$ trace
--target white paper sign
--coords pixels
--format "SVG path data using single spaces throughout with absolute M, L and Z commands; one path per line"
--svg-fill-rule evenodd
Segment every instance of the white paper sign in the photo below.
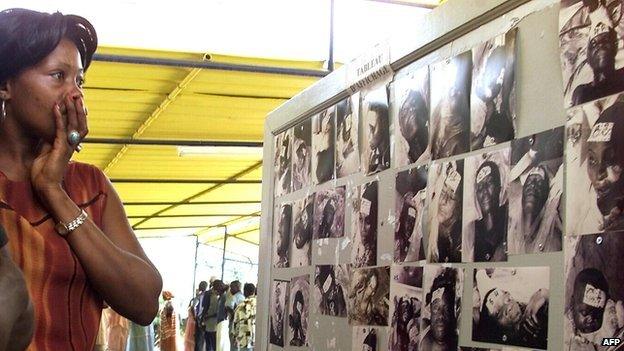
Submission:
M 477 175 L 476 179 L 477 183 L 479 183 L 483 181 L 487 176 L 491 174 L 492 171 L 490 166 L 486 166 L 482 168 Z
M 603 308 L 606 303 L 606 295 L 604 291 L 595 287 L 590 284 L 586 284 L 584 293 L 583 302 L 587 305 L 597 308 Z
M 370 215 L 371 205 L 372 204 L 370 200 L 362 198 L 364 199 L 361 200 L 360 211 L 360 212 L 366 216 Z
M 614 124 L 613 122 L 604 122 L 602 123 L 598 123 L 593 127 L 587 142 L 610 142 L 611 138 L 612 131 Z
M 445 181 L 445 184 L 455 192 L 456 192 L 459 185 L 461 181 L 461 175 L 454 169 L 453 168 L 450 174 L 449 173 Z
M 408 211 L 408 215 L 415 218 L 416 216 L 416 211 L 413 207 L 409 207 Z
M 437 299 L 442 299 L 443 294 L 444 294 L 445 289 L 446 288 L 442 287 L 434 291 L 432 295 L 431 302 L 435 301 Z
M 354 94 L 364 88 L 374 85 L 375 83 L 383 81 L 395 74 L 390 66 L 390 51 L 388 43 L 379 43 L 371 51 L 364 54 L 350 62 L 347 67 L 347 84 L 349 93 Z

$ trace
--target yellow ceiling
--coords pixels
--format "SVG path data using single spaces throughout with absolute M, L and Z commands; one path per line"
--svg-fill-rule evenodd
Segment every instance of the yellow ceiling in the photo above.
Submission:
M 319 77 L 170 66 L 94 60 L 87 75 L 85 92 L 89 113 L 89 135 L 81 153 L 75 155 L 75 160 L 94 164 L 106 172 L 124 203 L 126 211 L 138 237 L 150 237 L 199 235 L 200 241 L 217 246 L 222 245 L 226 225 L 228 233 L 228 251 L 236 251 L 237 246 L 244 251 L 260 241 L 258 232 L 261 194 L 261 156 L 220 155 L 179 157 L 177 147 L 171 141 L 190 141 L 262 142 L 264 119 L 269 112 L 319 79 Z M 323 63 L 207 55 L 208 61 L 240 65 L 277 67 L 307 70 L 322 70 Z M 204 54 L 125 49 L 104 47 L 97 50 L 99 55 L 202 61 Z M 149 140 L 152 145 L 137 145 L 136 140 Z M 134 141 L 127 146 L 121 143 L 128 140 Z

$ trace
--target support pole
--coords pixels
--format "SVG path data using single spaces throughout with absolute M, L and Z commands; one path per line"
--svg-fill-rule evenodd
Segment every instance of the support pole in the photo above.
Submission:
M 224 273 L 226 257 L 226 252 L 228 233 L 227 226 L 224 226 L 225 233 L 224 234 L 223 253 L 222 258 L 221 275 L 221 279 L 223 282 L 224 278 Z
M 197 266 L 198 249 L 199 245 L 199 240 L 197 235 L 195 235 L 195 253 L 193 277 L 193 285 L 192 296 L 195 297 L 196 282 Z
M 334 15 L 334 11 L 335 7 L 334 0 L 330 0 L 330 31 L 329 36 L 330 34 L 329 43 L 329 48 L 328 67 L 328 71 L 331 72 L 334 70 Z

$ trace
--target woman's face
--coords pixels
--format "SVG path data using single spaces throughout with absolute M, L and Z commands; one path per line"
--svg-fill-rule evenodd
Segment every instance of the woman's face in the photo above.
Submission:
M 74 44 L 64 37 L 52 52 L 37 65 L 27 68 L 15 77 L 8 80 L 6 86 L 6 91 L 8 95 L 7 108 L 10 114 L 10 118 L 14 118 L 31 137 L 44 139 L 51 142 L 55 136 L 55 127 L 54 106 L 58 104 L 62 114 L 66 119 L 68 97 L 73 103 L 75 99 L 82 98 L 82 86 L 84 78 L 84 72 L 79 52 Z
M 485 303 L 489 313 L 497 321 L 500 326 L 508 328 L 519 322 L 522 315 L 522 311 L 518 302 L 512 298 L 509 292 L 497 288 L 488 296 L 488 300 Z

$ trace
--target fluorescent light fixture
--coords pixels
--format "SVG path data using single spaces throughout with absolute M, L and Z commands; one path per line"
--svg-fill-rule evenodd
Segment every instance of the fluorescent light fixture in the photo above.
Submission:
M 193 156 L 217 155 L 224 156 L 222 155 L 231 156 L 255 156 L 262 157 L 263 147 L 231 146 L 178 146 L 178 154 L 180 157 Z

